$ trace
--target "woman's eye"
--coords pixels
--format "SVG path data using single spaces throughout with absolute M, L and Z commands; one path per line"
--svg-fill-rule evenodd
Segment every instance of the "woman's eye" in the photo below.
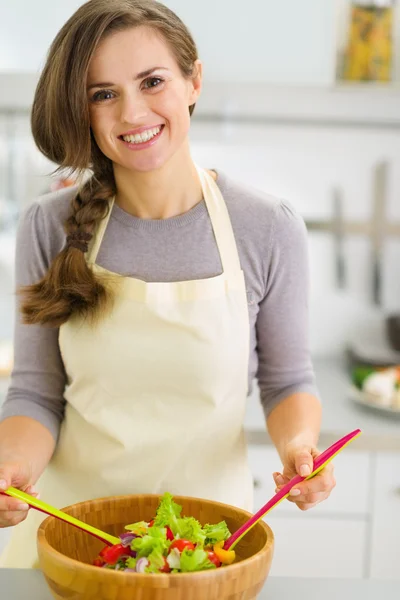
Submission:
M 93 95 L 92 100 L 95 102 L 101 102 L 107 100 L 111 98 L 113 94 L 113 92 L 109 90 L 102 90 L 98 92 L 97 92 Z
M 150 77 L 145 80 L 143 84 L 146 89 L 151 89 L 159 86 L 163 81 L 161 78 L 157 77 Z

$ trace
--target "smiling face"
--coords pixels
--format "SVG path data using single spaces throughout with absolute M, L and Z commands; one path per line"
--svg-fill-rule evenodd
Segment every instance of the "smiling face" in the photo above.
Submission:
M 137 27 L 110 35 L 98 47 L 90 63 L 87 82 L 87 90 L 91 128 L 99 149 L 112 161 L 127 170 L 144 172 L 161 168 L 175 153 L 186 150 L 190 123 L 189 106 L 196 102 L 201 88 L 201 62 L 195 63 L 195 77 L 189 79 L 184 77 L 175 58 L 167 44 L 159 33 L 147 27 Z

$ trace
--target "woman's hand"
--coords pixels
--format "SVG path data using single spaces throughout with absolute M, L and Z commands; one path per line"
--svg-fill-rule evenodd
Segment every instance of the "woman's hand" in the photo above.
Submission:
M 27 492 L 29 494 L 38 497 L 38 495 L 31 483 L 31 470 L 29 466 L 21 462 L 5 462 L 0 464 L 0 492 L 5 490 L 9 487 L 12 486 Z M 0 528 L 14 526 L 25 520 L 28 514 L 29 506 L 17 499 L 0 493 Z
M 328 463 L 317 475 L 310 479 L 302 482 L 293 487 L 287 499 L 296 504 L 302 511 L 307 510 L 313 507 L 317 504 L 328 498 L 336 483 L 334 475 L 334 468 L 332 463 Z M 304 445 L 291 445 L 289 444 L 284 452 L 283 461 L 283 470 L 282 474 L 275 472 L 273 476 L 276 486 L 276 491 L 280 490 L 291 479 L 296 475 L 307 476 L 312 472 L 313 466 L 313 460 L 322 453 L 316 448 Z

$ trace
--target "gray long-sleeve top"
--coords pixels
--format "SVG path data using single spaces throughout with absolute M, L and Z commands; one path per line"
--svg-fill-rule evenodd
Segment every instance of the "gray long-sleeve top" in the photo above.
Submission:
M 282 399 L 295 392 L 307 392 L 318 396 L 309 350 L 308 329 L 308 295 L 309 291 L 307 233 L 303 220 L 288 203 L 237 182 L 217 170 L 217 183 L 225 199 L 232 225 L 246 284 L 250 325 L 250 353 L 248 369 L 249 393 L 257 377 L 263 407 L 266 417 Z M 223 271 L 207 209 L 204 200 L 184 214 L 163 220 L 141 219 L 131 215 L 114 205 L 96 262 L 108 270 L 150 282 L 166 282 L 214 277 Z M 64 413 L 66 376 L 58 345 L 58 329 L 22 323 L 17 309 L 14 346 L 14 366 L 10 387 L 0 415 L 0 421 L 12 415 L 25 415 L 40 421 L 57 438 Z M 16 287 L 38 281 L 45 273 L 53 259 L 66 244 L 63 224 L 70 212 L 70 200 L 76 192 L 76 187 L 47 194 L 31 204 L 21 216 L 17 236 L 16 263 Z

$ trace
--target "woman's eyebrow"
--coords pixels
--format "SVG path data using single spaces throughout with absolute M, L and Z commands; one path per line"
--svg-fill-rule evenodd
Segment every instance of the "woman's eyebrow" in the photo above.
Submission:
M 134 79 L 136 80 L 144 78 L 152 74 L 154 71 L 159 70 L 168 70 L 167 68 L 163 67 L 153 67 L 149 69 L 148 69 L 137 74 Z M 111 82 L 97 82 L 99 83 L 95 83 L 88 85 L 87 90 L 88 91 L 94 88 L 101 87 L 110 87 L 114 85 L 116 85 Z

